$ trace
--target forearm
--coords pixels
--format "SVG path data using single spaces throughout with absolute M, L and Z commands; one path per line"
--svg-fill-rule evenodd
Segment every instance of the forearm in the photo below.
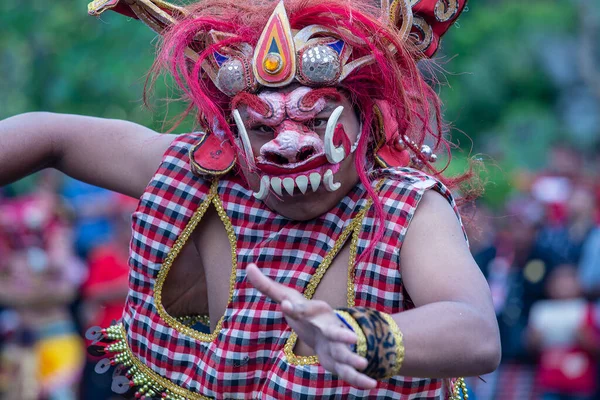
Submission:
M 406 376 L 444 378 L 448 377 L 477 376 L 493 371 L 497 366 L 500 360 L 500 344 L 498 329 L 495 321 L 491 321 L 475 308 L 463 303 L 446 301 L 433 303 L 419 307 L 415 309 L 392 315 L 402 333 L 405 355 L 400 374 Z
M 47 122 L 51 115 L 47 113 L 30 113 L 19 115 L 0 121 L 0 186 L 13 182 L 42 169 L 55 166 L 59 157 L 59 135 L 53 135 Z
M 47 167 L 53 167 L 78 180 L 135 197 L 140 197 L 162 159 L 163 154 L 173 139 L 174 135 L 160 135 L 140 125 L 125 121 L 64 114 L 42 113 L 28 113 L 0 121 L 0 185 L 14 181 L 40 169 Z

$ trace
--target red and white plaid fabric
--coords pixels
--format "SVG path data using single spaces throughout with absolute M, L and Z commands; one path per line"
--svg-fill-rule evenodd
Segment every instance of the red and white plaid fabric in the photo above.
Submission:
M 303 292 L 313 274 L 342 231 L 367 201 L 366 191 L 360 183 L 331 211 L 311 221 L 292 221 L 274 213 L 253 197 L 252 193 L 233 178 L 220 180 L 218 192 L 226 212 L 233 225 L 237 239 L 237 257 L 238 265 L 233 300 L 226 310 L 222 328 L 213 343 L 201 342 L 174 329 L 161 319 L 154 304 L 153 292 L 154 284 L 164 259 L 196 209 L 207 196 L 211 183 L 191 173 L 188 155 L 189 148 L 198 141 L 199 135 L 178 136 L 166 153 L 162 163 L 146 190 L 133 217 L 133 233 L 130 263 L 130 290 L 123 320 L 130 348 L 135 357 L 154 371 L 179 386 L 192 392 L 215 398 L 306 399 L 314 398 L 437 399 L 442 398 L 442 381 L 437 379 L 408 378 L 399 376 L 383 381 L 374 390 L 359 390 L 341 381 L 318 365 L 295 366 L 287 362 L 283 347 L 291 332 L 276 304 L 266 298 L 245 281 L 245 266 L 255 261 L 270 278 Z M 456 208 L 450 193 L 442 184 L 417 170 L 403 168 L 379 170 L 376 176 L 385 180 L 378 194 L 384 206 L 386 224 L 384 236 L 369 258 L 356 265 L 355 289 L 357 306 L 370 307 L 388 313 L 396 313 L 406 309 L 399 254 L 409 223 L 424 192 L 429 189 L 439 191 Z M 368 247 L 375 219 L 372 208 L 364 219 L 358 242 L 358 255 Z

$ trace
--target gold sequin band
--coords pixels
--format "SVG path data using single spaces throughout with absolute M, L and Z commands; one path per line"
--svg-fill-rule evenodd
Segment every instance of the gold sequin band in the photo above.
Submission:
M 405 350 L 403 340 L 403 335 L 398 326 L 391 316 L 386 313 L 381 313 L 383 317 L 388 323 L 390 327 L 391 331 L 394 336 L 396 344 L 395 348 L 396 350 L 396 357 L 395 364 L 390 373 L 386 378 L 390 378 L 394 376 L 399 374 L 399 371 L 402 366 L 404 359 L 405 354 Z
M 353 307 L 336 310 L 336 312 L 345 312 L 349 317 L 348 322 L 354 321 L 358 326 L 354 332 L 362 331 L 366 344 L 366 352 L 365 357 L 368 361 L 367 367 L 360 372 L 377 380 L 387 379 L 398 374 L 404 358 L 404 351 L 402 335 L 397 325 L 388 314 L 373 309 L 362 307 Z
M 335 312 L 342 321 L 357 335 L 356 352 L 360 357 L 366 357 L 367 353 L 367 344 L 365 335 L 361 328 L 357 322 L 348 312 L 340 310 L 335 310 Z

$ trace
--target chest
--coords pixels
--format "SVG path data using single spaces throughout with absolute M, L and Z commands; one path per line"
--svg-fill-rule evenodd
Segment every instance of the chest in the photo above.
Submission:
M 243 283 L 245 266 L 250 262 L 255 262 L 272 277 L 315 299 L 323 300 L 335 308 L 347 306 L 349 296 L 353 296 L 353 290 L 349 290 L 349 279 L 354 279 L 354 265 L 357 251 L 356 242 L 353 246 L 349 230 L 341 233 L 337 240 L 331 240 L 332 244 L 322 243 L 323 248 L 317 250 L 309 247 L 317 240 L 311 240 L 309 235 L 290 237 L 280 231 L 273 235 L 261 230 L 261 238 L 272 236 L 271 240 L 257 241 L 248 235 L 248 230 L 238 229 L 239 235 L 231 235 L 217 213 L 211 210 L 207 212 L 192 239 L 198 252 L 199 265 L 204 271 L 205 279 L 197 283 L 205 285 L 206 301 L 209 309 L 210 319 L 214 321 L 224 314 L 233 296 L 230 290 L 236 291 L 237 286 Z M 318 282 L 313 278 L 317 270 L 322 276 Z M 201 304 L 197 304 L 196 310 L 201 310 Z M 310 280 L 317 285 L 309 286 Z M 196 298 L 199 302 L 204 299 Z M 250 236 L 258 234 L 254 232 Z

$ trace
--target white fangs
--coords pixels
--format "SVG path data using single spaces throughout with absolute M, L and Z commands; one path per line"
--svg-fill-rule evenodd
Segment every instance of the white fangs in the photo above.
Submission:
M 306 194 L 309 184 L 313 192 L 317 191 L 321 183 L 323 183 L 327 191 L 332 192 L 338 189 L 342 185 L 338 182 L 333 182 L 333 173 L 331 169 L 328 169 L 323 176 L 315 171 L 308 176 L 304 175 L 299 175 L 294 178 L 288 177 L 282 179 L 278 177 L 270 177 L 265 175 L 261 179 L 259 191 L 254 193 L 255 198 L 262 201 L 268 196 L 269 185 L 278 196 L 283 196 L 284 193 L 283 188 L 290 195 L 294 195 L 294 189 L 296 186 L 302 194 Z
M 282 181 L 281 179 L 277 177 L 273 177 L 272 179 L 271 177 L 271 186 L 273 190 L 278 196 L 282 196 L 283 195 L 282 190 Z
M 346 155 L 343 146 L 335 147 L 333 143 L 333 138 L 336 126 L 340 116 L 344 109 L 344 106 L 338 106 L 332 113 L 327 122 L 326 130 L 324 138 L 324 148 L 325 154 L 329 163 L 336 164 L 340 162 L 344 159 Z
M 254 193 L 254 197 L 261 201 L 265 199 L 267 197 L 269 189 L 269 181 L 270 181 L 268 176 L 263 176 L 261 179 L 260 183 L 260 187 L 259 191 Z
M 333 178 L 333 174 L 332 170 L 328 169 L 323 176 L 323 182 L 327 191 L 332 192 L 338 189 L 341 185 L 342 184 L 338 182 L 334 183 Z
M 238 133 L 241 139 L 244 149 L 248 164 L 251 169 L 255 169 L 255 164 L 253 151 L 250 142 L 243 120 L 242 120 L 238 110 L 234 109 L 232 113 L 236 124 L 238 129 Z
M 309 176 L 311 187 L 314 193 L 315 192 L 316 192 L 321 182 L 321 175 L 318 173 L 311 173 Z
M 293 195 L 295 183 L 294 185 L 294 179 L 288 177 L 283 179 L 283 185 L 285 189 L 289 195 Z
M 301 175 L 296 177 L 295 182 L 298 188 L 302 194 L 305 194 L 307 190 L 308 184 L 308 177 L 303 175 Z

